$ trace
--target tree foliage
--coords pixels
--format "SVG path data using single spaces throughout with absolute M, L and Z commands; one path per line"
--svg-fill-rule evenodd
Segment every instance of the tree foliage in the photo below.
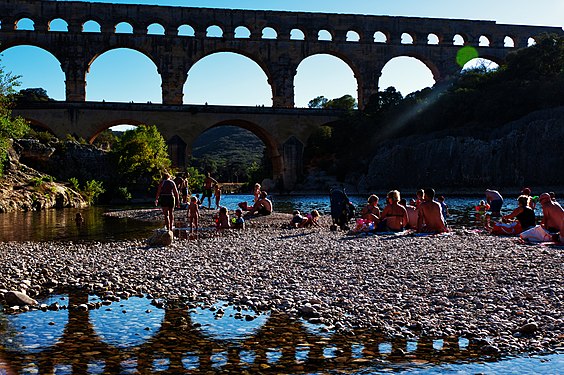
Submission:
M 352 110 L 357 108 L 357 103 L 355 98 L 348 94 L 338 98 L 329 100 L 323 96 L 319 96 L 311 100 L 308 104 L 308 108 L 329 109 L 348 110 Z
M 8 149 L 11 145 L 11 139 L 21 137 L 28 131 L 28 126 L 25 120 L 21 117 L 13 118 L 12 115 L 11 109 L 13 102 L 13 96 L 15 92 L 15 88 L 19 85 L 18 76 L 15 76 L 8 72 L 7 73 L 1 65 L 0 68 L 0 177 L 3 176 L 4 170 L 4 165 L 7 158 Z
M 167 151 L 167 146 L 165 140 L 154 125 L 141 125 L 134 129 L 125 131 L 121 137 L 114 145 L 112 152 L 117 162 L 117 170 L 121 177 L 128 183 L 134 184 L 140 182 L 144 182 L 149 178 L 153 183 L 157 182 L 160 177 L 160 173 L 169 168 L 171 164 Z
M 21 103 L 30 102 L 37 102 L 54 101 L 48 95 L 46 90 L 42 88 L 26 88 L 28 89 L 23 89 L 18 92 L 15 97 L 17 102 Z

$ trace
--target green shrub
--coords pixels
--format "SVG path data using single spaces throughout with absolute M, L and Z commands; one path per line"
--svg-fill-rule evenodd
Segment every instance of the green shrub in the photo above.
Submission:
M 73 177 L 71 177 L 68 182 L 71 184 L 72 189 L 78 192 L 80 191 L 79 182 L 77 178 Z
M 118 187 L 118 188 L 117 192 L 118 198 L 128 201 L 132 199 L 132 194 L 129 192 L 127 187 Z
M 103 189 L 103 184 L 101 181 L 91 180 L 86 182 L 84 189 L 82 192 L 82 194 L 89 204 L 93 204 L 95 202 L 99 195 L 103 194 L 105 191 L 104 187 Z

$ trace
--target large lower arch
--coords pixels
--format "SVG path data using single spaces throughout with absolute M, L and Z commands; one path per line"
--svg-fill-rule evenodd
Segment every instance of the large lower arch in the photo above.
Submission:
M 88 71 L 86 75 L 87 86 L 86 93 L 86 100 L 91 101 L 132 102 L 162 103 L 161 78 L 155 63 L 147 54 L 131 48 L 113 48 L 97 55 L 90 61 Z
M 397 91 L 401 92 L 404 97 L 413 92 L 418 91 L 427 87 L 432 87 L 440 78 L 440 74 L 438 70 L 434 65 L 427 63 L 423 60 L 412 56 L 398 56 L 391 59 L 384 65 L 379 82 L 379 91 L 382 91 L 391 86 L 395 87 Z M 401 80 L 397 79 L 401 76 Z
M 192 155 L 192 146 L 196 139 L 207 130 L 222 126 L 234 126 L 242 128 L 252 133 L 260 139 L 266 148 L 266 152 L 272 166 L 272 179 L 276 181 L 283 177 L 285 170 L 285 165 L 283 155 L 283 145 L 280 145 L 274 137 L 258 125 L 246 120 L 236 119 L 231 120 L 226 120 L 218 122 L 204 129 L 198 134 L 193 135 L 190 139 L 180 137 L 187 145 L 186 155 Z
M 221 50 L 207 55 L 198 60 L 190 69 L 183 90 L 183 102 L 193 104 L 235 105 L 256 106 L 272 106 L 273 89 L 268 69 L 259 61 L 251 56 L 241 54 L 240 51 Z M 212 93 L 206 96 L 205 92 Z M 213 80 L 208 79 L 213 76 Z
M 297 107 L 307 107 L 310 100 L 319 96 L 323 96 L 330 100 L 341 97 L 348 94 L 354 97 L 358 101 L 359 84 L 356 77 L 360 77 L 355 70 L 354 65 L 342 57 L 331 53 L 317 53 L 309 56 L 302 60 L 298 66 L 297 73 L 294 79 L 295 93 L 295 102 Z
M 18 89 L 35 88 L 42 88 L 46 90 L 49 97 L 58 100 L 65 100 L 65 75 L 61 68 L 61 63 L 59 59 L 48 50 L 42 47 L 28 44 L 11 45 L 1 51 L 2 55 L 1 63 L 5 68 L 5 72 L 10 72 L 15 76 L 21 76 L 18 80 L 22 84 Z M 41 64 L 36 63 L 41 60 Z

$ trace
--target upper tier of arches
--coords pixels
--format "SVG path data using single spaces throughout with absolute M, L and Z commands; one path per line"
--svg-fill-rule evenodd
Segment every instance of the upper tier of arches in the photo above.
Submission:
M 63 7 L 58 2 L 24 0 L 16 2 L 4 0 L 0 2 L 0 26 L 2 30 L 14 30 L 68 32 L 79 33 L 83 32 L 109 34 L 116 33 L 157 36 L 161 35 L 198 38 L 210 38 L 266 40 L 298 40 L 345 43 L 373 43 L 427 45 L 472 45 L 484 47 L 512 48 L 527 47 L 542 32 L 563 33 L 561 28 L 496 24 L 492 21 L 483 21 L 380 16 L 271 11 L 235 10 L 160 6 L 148 6 L 75 2 L 65 3 Z

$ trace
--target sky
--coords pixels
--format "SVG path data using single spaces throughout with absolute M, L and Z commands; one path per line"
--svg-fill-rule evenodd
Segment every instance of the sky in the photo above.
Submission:
M 110 1 L 91 1 L 149 5 L 161 5 L 220 8 L 317 12 L 487 20 L 492 20 L 499 23 L 553 26 L 562 27 L 564 23 L 564 0 L 474 0 L 470 1 L 448 0 L 210 0 L 168 0 L 162 1 L 140 0 L 134 1 L 114 0 Z M 187 82 L 184 88 L 184 104 L 247 105 L 272 105 L 272 93 L 263 71 L 251 60 L 233 53 L 222 53 L 209 56 L 196 63 L 189 72 Z M 144 102 L 161 103 L 161 82 L 154 65 L 143 54 L 131 50 L 121 49 L 107 52 L 93 62 L 87 75 L 87 100 L 92 101 Z M 343 61 L 328 55 L 319 55 L 308 58 L 300 64 L 295 81 L 295 102 L 297 107 L 306 107 L 309 101 L 319 95 L 332 99 L 348 94 L 357 97 L 357 84 L 352 72 Z M 65 99 L 64 75 L 57 60 L 44 50 L 29 46 L 9 48 L 2 53 L 0 63 L 8 71 L 20 76 L 21 88 L 45 88 L 50 97 L 60 101 Z M 404 95 L 435 84 L 431 73 L 421 62 L 411 58 L 403 57 L 393 60 L 385 66 L 379 83 L 382 90 L 393 85 Z M 25 29 L 26 25 L 23 20 L 20 28 Z

